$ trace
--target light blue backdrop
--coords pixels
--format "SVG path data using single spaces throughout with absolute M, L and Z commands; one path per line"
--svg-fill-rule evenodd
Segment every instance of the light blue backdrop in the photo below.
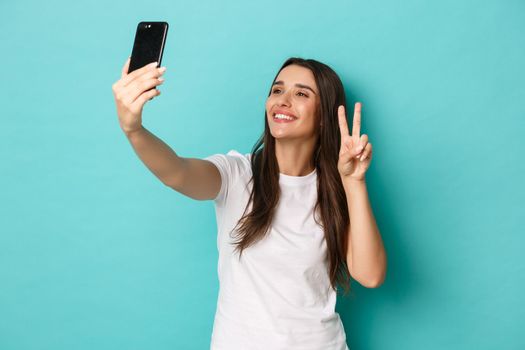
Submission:
M 525 64 L 525 3 L 521 1 L 262 1 L 258 2 L 88 1 L 15 1 L 0 2 L 1 77 L 0 148 L 0 350 L 205 349 L 209 347 L 218 290 L 215 215 L 212 202 L 196 202 L 166 187 L 139 161 L 119 127 L 111 88 L 131 50 L 136 24 L 143 20 L 164 20 L 170 24 L 163 62 L 167 69 L 161 95 L 144 106 L 144 125 L 184 157 L 201 157 L 234 149 L 248 153 L 263 129 L 264 100 L 277 69 L 289 55 L 317 59 L 333 67 L 344 81 L 349 103 L 363 102 L 363 131 L 374 145 L 374 157 L 366 178 L 372 203 L 388 255 L 388 277 L 380 289 L 367 289 L 354 282 L 352 296 L 338 300 L 337 310 L 342 316 L 350 350 L 524 349 L 525 304 L 522 297 L 525 286 L 524 238 Z

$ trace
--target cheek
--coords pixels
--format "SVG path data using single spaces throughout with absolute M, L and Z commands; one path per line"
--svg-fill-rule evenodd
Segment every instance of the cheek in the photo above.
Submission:
M 301 114 L 307 116 L 308 116 L 309 119 L 314 120 L 317 118 L 317 112 L 315 104 L 311 103 L 307 103 L 309 104 L 304 104 L 301 109 Z
M 267 99 L 265 105 L 266 112 L 268 113 L 269 109 L 270 111 L 271 104 L 271 100 L 269 99 Z

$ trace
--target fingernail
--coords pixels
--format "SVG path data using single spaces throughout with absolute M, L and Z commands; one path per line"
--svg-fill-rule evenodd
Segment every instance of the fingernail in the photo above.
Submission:
M 159 72 L 162 73 L 166 71 L 166 67 L 161 67 L 160 69 L 159 67 Z

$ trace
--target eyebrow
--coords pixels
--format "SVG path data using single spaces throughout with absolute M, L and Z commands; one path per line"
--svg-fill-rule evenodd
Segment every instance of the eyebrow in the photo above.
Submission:
M 310 87 L 307 85 L 302 84 L 298 83 L 296 83 L 295 86 L 302 88 L 308 89 L 308 90 L 312 91 L 312 93 L 316 94 L 314 90 Z M 276 85 L 284 85 L 284 82 L 280 80 L 281 81 L 277 81 L 271 86 Z

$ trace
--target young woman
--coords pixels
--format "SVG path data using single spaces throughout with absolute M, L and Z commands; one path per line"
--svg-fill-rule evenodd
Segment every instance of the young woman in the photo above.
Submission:
M 191 198 L 199 200 L 214 200 L 217 218 L 219 259 L 218 271 L 220 287 L 211 343 L 211 350 L 288 349 L 347 350 L 345 331 L 335 307 L 338 284 L 348 293 L 350 276 L 365 287 L 374 288 L 382 284 L 386 274 L 386 255 L 370 204 L 366 187 L 365 174 L 371 162 L 372 146 L 366 135 L 360 135 L 361 103 L 355 105 L 352 134 L 349 134 L 345 113 L 346 102 L 343 86 L 337 74 L 327 65 L 312 59 L 290 58 L 280 68 L 272 84 L 266 103 L 264 131 L 250 153 L 242 154 L 235 150 L 201 159 L 180 157 L 169 147 L 143 127 L 141 122 L 142 108 L 146 101 L 161 93 L 155 89 L 165 69 L 147 66 L 128 74 L 129 58 L 123 68 L 121 79 L 113 85 L 120 125 L 140 159 L 166 185 Z

